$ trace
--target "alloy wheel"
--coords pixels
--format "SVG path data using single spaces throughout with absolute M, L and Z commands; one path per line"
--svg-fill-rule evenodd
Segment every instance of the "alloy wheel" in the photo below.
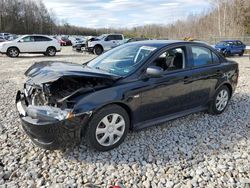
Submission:
M 49 48 L 48 51 L 49 56 L 54 56 L 55 54 L 55 50 L 53 48 Z
M 219 111 L 223 111 L 227 105 L 229 98 L 229 94 L 227 90 L 223 89 L 224 90 L 221 90 L 218 94 L 216 98 L 216 109 Z
M 114 113 L 106 116 L 100 121 L 96 129 L 96 139 L 100 145 L 105 146 L 111 146 L 118 142 L 122 137 L 125 131 L 125 122 L 124 118 L 121 115 Z
M 18 55 L 18 50 L 13 48 L 9 50 L 9 53 L 11 57 L 17 57 Z

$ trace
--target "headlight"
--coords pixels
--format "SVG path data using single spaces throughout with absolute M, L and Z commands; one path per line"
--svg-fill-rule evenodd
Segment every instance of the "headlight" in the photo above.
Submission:
M 59 120 L 59 121 L 73 117 L 69 110 L 62 110 L 59 108 L 52 107 L 48 106 L 37 106 L 29 105 L 27 109 L 27 115 L 34 119 L 36 119 L 44 121 L 55 121 Z

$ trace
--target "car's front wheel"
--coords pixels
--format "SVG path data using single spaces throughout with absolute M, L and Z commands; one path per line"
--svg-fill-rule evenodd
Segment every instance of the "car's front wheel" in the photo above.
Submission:
M 224 112 L 227 106 L 230 99 L 230 92 L 227 86 L 223 85 L 225 86 L 220 87 L 215 94 L 212 101 L 210 105 L 210 110 L 209 108 L 210 113 L 215 114 L 220 114 Z
M 98 45 L 94 47 L 93 51 L 95 55 L 101 55 L 103 52 L 103 48 L 99 45 Z
M 19 51 L 16 47 L 12 47 L 8 49 L 7 52 L 7 56 L 14 58 L 19 56 Z
M 95 114 L 93 116 L 88 125 L 86 133 L 86 138 L 88 143 L 91 147 L 100 151 L 105 151 L 110 150 L 118 146 L 122 143 L 126 136 L 129 129 L 130 123 L 129 117 L 126 111 L 121 107 L 117 105 L 111 105 L 105 107 L 100 110 Z
M 46 51 L 47 56 L 55 56 L 56 54 L 56 49 L 53 47 L 49 47 Z

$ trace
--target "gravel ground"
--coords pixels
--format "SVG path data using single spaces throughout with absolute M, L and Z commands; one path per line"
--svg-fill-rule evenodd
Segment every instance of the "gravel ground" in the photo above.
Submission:
M 35 62 L 45 60 L 60 60 L 80 63 L 95 57 L 90 55 L 72 52 L 70 48 L 66 48 L 55 57 L 50 58 L 39 55 L 23 55 L 19 58 L 13 59 L 0 55 L 0 81 L 1 85 L 0 106 L 0 187 L 107 187 L 112 184 L 119 183 L 127 187 L 207 187 L 250 187 L 250 66 L 250 61 L 248 57 L 238 57 L 232 58 L 240 64 L 240 74 L 238 88 L 230 103 L 229 107 L 223 115 L 213 116 L 206 113 L 197 113 L 166 123 L 162 126 L 158 126 L 130 133 L 125 141 L 120 147 L 108 152 L 99 152 L 91 150 L 83 142 L 80 146 L 62 151 L 46 151 L 35 146 L 19 128 L 20 122 L 15 109 L 15 93 L 21 88 L 25 78 L 23 74 L 26 69 Z

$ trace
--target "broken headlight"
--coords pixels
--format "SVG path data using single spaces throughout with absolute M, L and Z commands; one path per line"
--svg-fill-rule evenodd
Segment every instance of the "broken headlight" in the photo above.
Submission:
M 67 117 L 71 114 L 69 110 L 62 110 L 59 108 L 57 108 L 49 106 L 37 106 L 29 105 L 27 109 L 27 115 L 34 119 L 36 119 L 44 121 L 54 121 L 59 120 L 59 121 L 69 118 Z

